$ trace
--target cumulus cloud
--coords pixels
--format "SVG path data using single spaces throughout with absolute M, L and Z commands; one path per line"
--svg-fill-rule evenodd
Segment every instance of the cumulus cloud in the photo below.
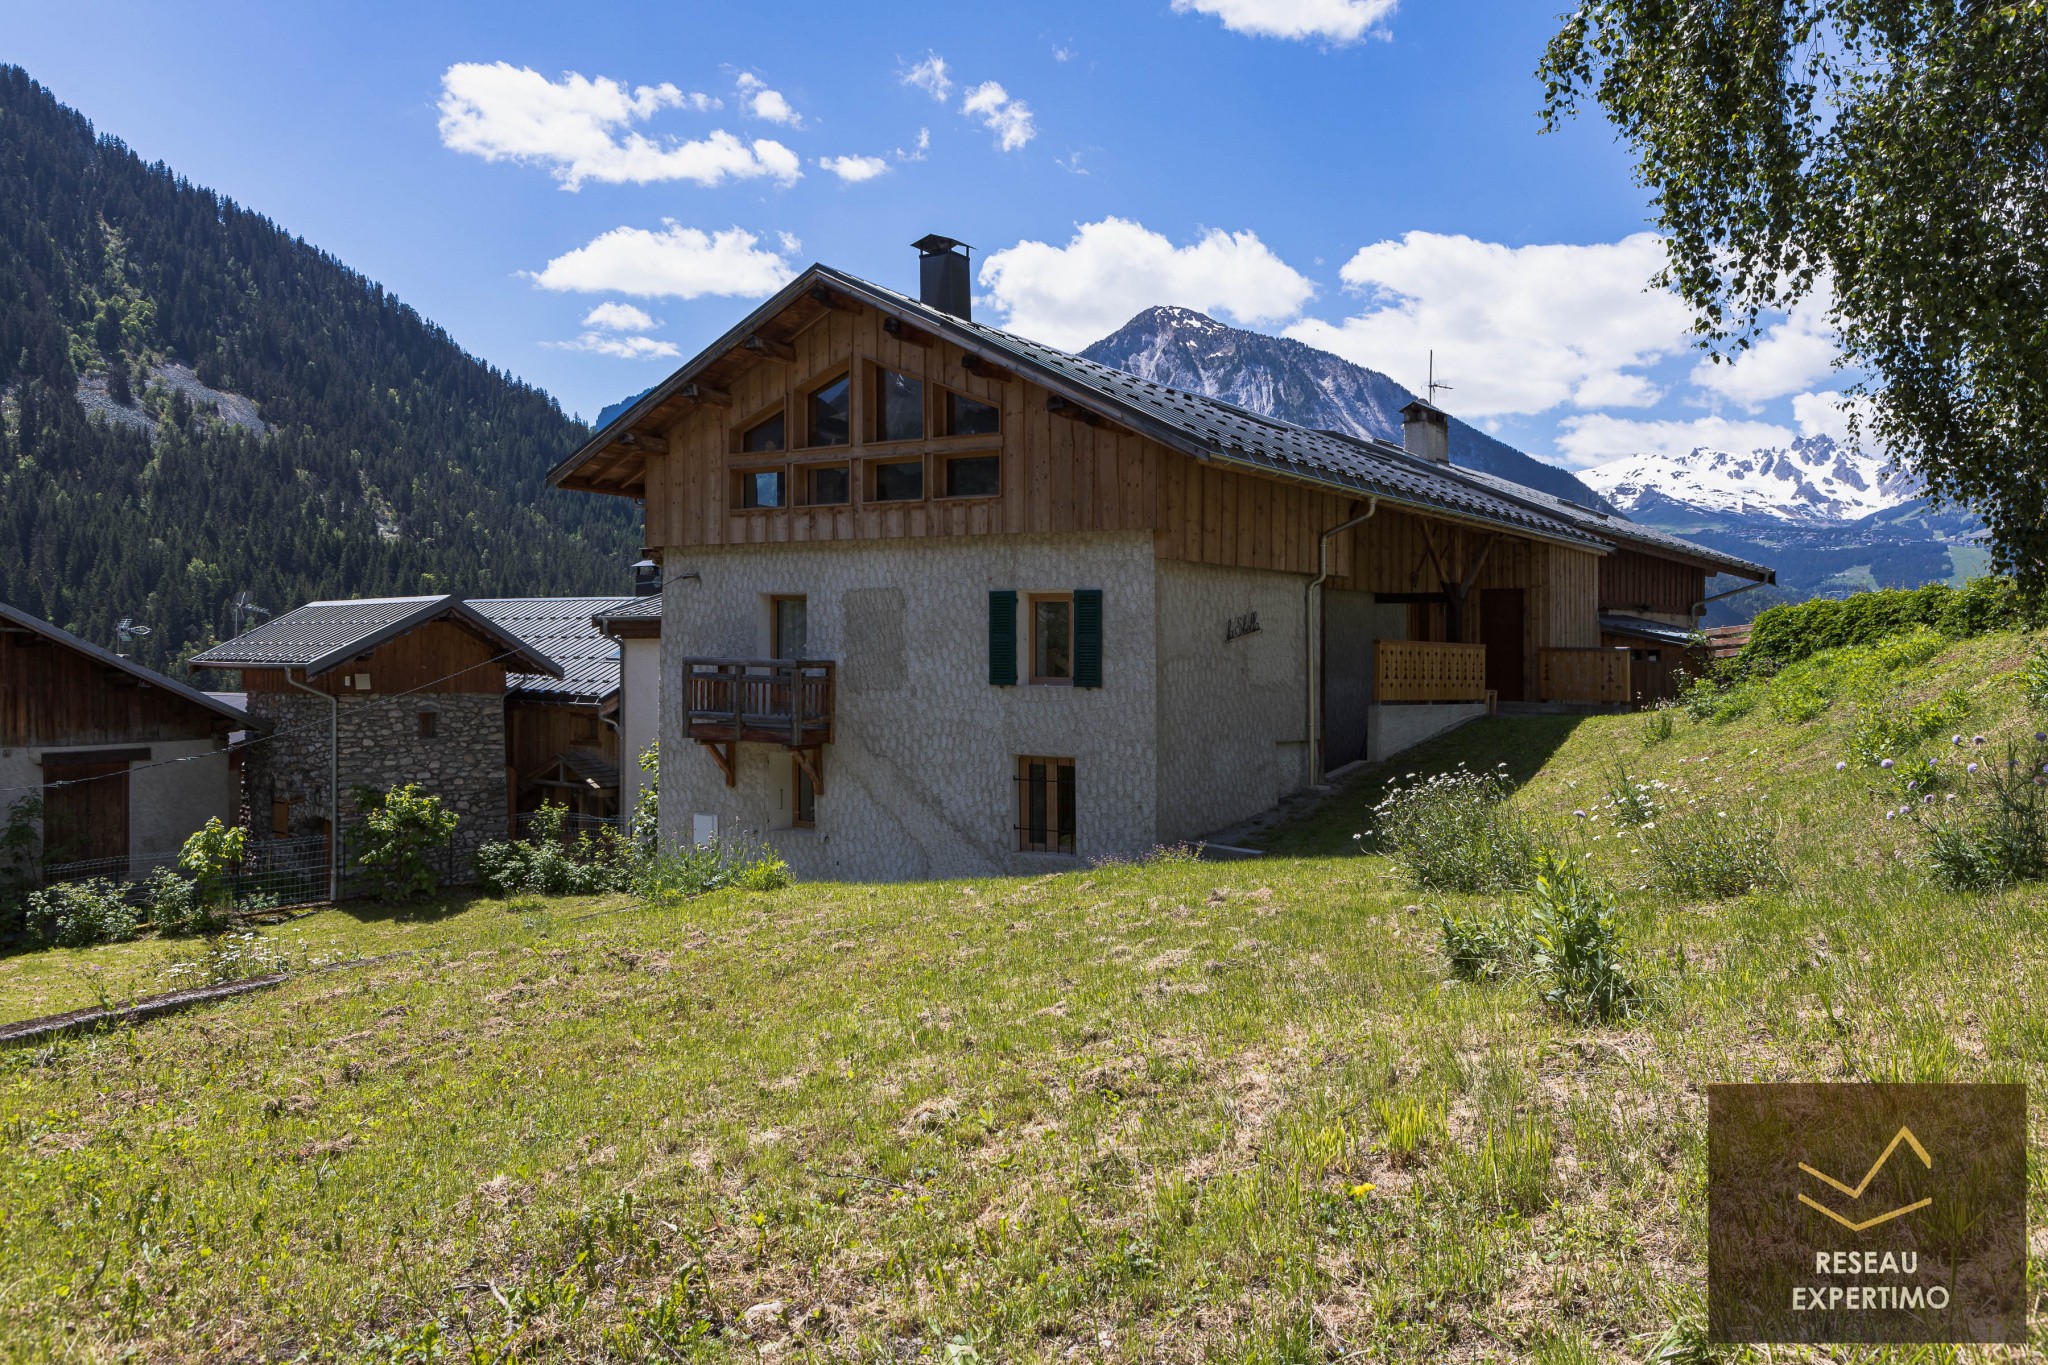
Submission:
M 899 78 L 903 85 L 922 90 L 937 102 L 946 102 L 954 86 L 945 60 L 934 52 L 928 52 L 924 58 L 908 67 Z
M 741 107 L 754 117 L 769 122 L 794 128 L 801 127 L 801 118 L 781 93 L 771 88 L 755 73 L 742 71 L 736 78 Z
M 1242 324 L 1273 324 L 1295 315 L 1314 291 L 1311 282 L 1280 259 L 1251 231 L 1233 233 L 1211 228 L 1192 244 L 1176 247 L 1168 238 L 1135 222 L 1113 217 L 1080 226 L 1065 247 L 1029 240 L 989 255 L 980 270 L 980 281 L 1012 329 L 1060 348 L 1079 348 L 1111 332 L 1148 306 L 1167 304 L 1222 314 Z
M 1648 232 L 1608 244 L 1509 247 L 1458 235 L 1413 232 L 1360 249 L 1339 271 L 1344 284 L 1366 297 L 1367 310 L 1336 324 L 1310 319 L 1289 328 L 1288 335 L 1394 376 L 1418 391 L 1424 383 L 1428 352 L 1435 349 L 1438 371 L 1456 385 L 1456 410 L 1466 418 L 1540 412 L 1568 402 L 1581 408 L 1654 402 L 1657 390 L 1636 369 L 1687 349 L 1691 314 L 1675 295 L 1648 285 L 1665 260 L 1662 240 Z
M 1871 430 L 1871 401 L 1866 397 L 1853 397 L 1838 391 L 1796 393 L 1791 400 L 1792 413 L 1801 437 L 1827 436 L 1839 442 L 1848 442 L 1852 437 L 1851 422 L 1852 416 L 1860 420 L 1864 439 L 1868 440 Z
M 1301 40 L 1315 38 L 1337 43 L 1352 43 L 1370 34 L 1386 36 L 1381 23 L 1395 11 L 1398 0 L 1173 0 L 1173 9 L 1180 13 L 1195 12 L 1216 17 L 1230 30 L 1249 35 Z
M 604 302 L 595 307 L 582 319 L 585 328 L 597 328 L 615 331 L 647 332 L 659 325 L 648 313 L 632 305 L 615 302 Z
M 835 157 L 820 157 L 817 162 L 819 168 L 830 172 L 846 183 L 859 183 L 874 179 L 890 170 L 888 160 L 878 156 L 843 155 Z
M 499 62 L 454 64 L 443 74 L 439 130 L 444 147 L 485 159 L 546 166 L 566 190 L 577 190 L 586 182 L 641 184 L 681 180 L 709 186 L 726 180 L 771 177 L 789 184 L 801 175 L 798 157 L 783 144 L 765 139 L 749 142 L 719 129 L 700 139 L 653 138 L 631 129 L 665 109 L 705 110 L 717 106 L 709 97 L 667 84 L 631 88 L 605 77 L 590 79 L 571 71 L 555 82 L 530 69 Z
M 1005 152 L 1021 149 L 1036 135 L 1034 116 L 1026 102 L 1011 97 L 999 82 L 990 80 L 975 87 L 966 94 L 961 105 L 962 113 L 979 119 L 996 135 L 999 148 Z
M 619 293 L 637 297 L 691 299 L 704 296 L 764 297 L 794 278 L 795 271 L 784 256 L 761 246 L 758 236 L 737 227 L 712 233 L 666 221 L 660 231 L 621 226 L 551 261 L 531 277 L 539 287 L 559 291 Z M 784 250 L 795 251 L 794 238 L 783 237 Z
M 1808 389 L 1834 368 L 1839 350 L 1829 315 L 1832 305 L 1831 292 L 1816 291 L 1770 328 L 1749 348 L 1725 363 L 1704 359 L 1691 372 L 1693 384 L 1753 411 L 1765 402 Z
M 608 332 L 586 331 L 572 341 L 542 343 L 550 348 L 588 352 L 621 359 L 640 360 L 676 357 L 680 355 L 679 348 L 670 342 L 642 335 L 624 335 Z
M 1570 416 L 1561 423 L 1556 445 L 1567 467 L 1584 468 L 1639 454 L 1683 455 L 1697 448 L 1742 452 L 1788 445 L 1794 433 L 1783 426 L 1770 423 L 1710 416 L 1686 420 L 1630 420 L 1602 413 Z
M 898 161 L 916 162 L 925 160 L 928 154 L 931 140 L 929 128 L 921 128 L 909 149 L 897 148 L 893 154 Z

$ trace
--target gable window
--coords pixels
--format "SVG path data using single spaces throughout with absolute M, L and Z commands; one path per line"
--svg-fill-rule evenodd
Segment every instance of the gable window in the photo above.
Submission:
M 771 618 L 771 657 L 778 659 L 801 659 L 807 656 L 807 598 L 801 595 L 778 595 L 770 598 Z
M 851 378 L 843 375 L 809 392 L 806 401 L 807 443 L 811 448 L 849 445 L 851 431 L 850 416 Z
M 871 465 L 872 477 L 871 500 L 877 502 L 920 501 L 924 496 L 924 467 L 922 459 L 917 460 L 882 462 Z
M 1070 594 L 1032 596 L 1029 600 L 1030 664 L 1029 680 L 1035 684 L 1071 684 L 1073 680 L 1073 600 Z
M 949 458 L 944 461 L 944 496 L 949 497 L 990 497 L 1000 494 L 1000 457 L 993 454 Z
M 875 370 L 874 419 L 874 439 L 879 442 L 923 439 L 925 432 L 924 407 L 924 386 L 921 380 L 879 367 Z
M 781 470 L 744 471 L 738 475 L 739 487 L 738 505 L 743 509 L 771 509 L 785 506 L 785 473 Z
M 1017 760 L 1018 816 L 1018 847 L 1020 851 L 1074 853 L 1076 833 L 1075 808 L 1075 770 L 1072 758 L 1022 756 Z
M 996 434 L 999 429 L 999 411 L 997 407 L 949 390 L 945 395 L 944 418 L 946 435 L 960 436 Z
M 806 506 L 835 506 L 850 503 L 850 470 L 845 465 L 808 467 L 800 471 L 800 488 Z
M 740 445 L 741 453 L 757 453 L 780 452 L 786 448 L 786 428 L 785 413 L 778 411 L 771 416 L 757 423 L 742 434 Z

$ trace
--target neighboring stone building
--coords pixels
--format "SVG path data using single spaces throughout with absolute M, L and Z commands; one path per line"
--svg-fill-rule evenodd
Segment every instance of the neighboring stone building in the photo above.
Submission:
M 1444 413 L 1421 401 L 1406 409 L 1405 446 L 1304 429 L 1129 375 L 971 321 L 968 260 L 954 241 L 921 241 L 921 299 L 814 265 L 609 424 L 551 474 L 557 486 L 639 499 L 664 580 L 660 635 L 662 837 L 672 843 L 717 834 L 768 839 L 804 877 L 904 878 L 1044 870 L 1203 835 L 1260 812 L 1334 768 L 1390 753 L 1508 701 L 1529 704 L 1629 702 L 1630 650 L 1602 647 L 1603 610 L 1697 616 L 1708 573 L 1768 580 L 1768 569 L 1448 464 Z
M 311 602 L 193 658 L 192 667 L 240 670 L 249 713 L 270 733 L 265 742 L 252 746 L 244 768 L 251 822 L 260 838 L 327 834 L 354 821 L 351 789 L 417 783 L 458 813 L 457 850 L 506 837 L 509 820 L 506 714 L 507 674 L 563 676 L 559 662 L 454 596 Z
M 239 775 L 229 736 L 251 725 L 244 710 L 130 661 L 0 602 L 0 821 L 23 798 L 41 801 L 41 862 L 45 866 L 91 861 L 93 874 L 129 879 L 179 849 L 187 837 L 215 816 L 230 823 L 237 815 Z

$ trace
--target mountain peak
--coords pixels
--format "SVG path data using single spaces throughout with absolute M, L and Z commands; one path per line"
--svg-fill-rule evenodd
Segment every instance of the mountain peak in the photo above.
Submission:
M 1825 525 L 1856 521 L 1904 504 L 1922 495 L 1912 478 L 1889 468 L 1886 461 L 1820 434 L 1795 438 L 1788 445 L 1738 452 L 1699 446 L 1682 455 L 1647 453 L 1624 457 L 1583 472 L 1583 477 L 1626 513 L 1672 502 L 1702 512 L 1766 518 L 1790 524 Z

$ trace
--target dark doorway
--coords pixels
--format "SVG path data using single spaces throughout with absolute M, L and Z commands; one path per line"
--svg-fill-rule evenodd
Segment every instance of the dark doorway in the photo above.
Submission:
M 1325 589 L 1323 596 L 1323 634 L 1321 686 L 1323 752 L 1319 759 L 1325 772 L 1366 757 L 1372 680 L 1375 613 L 1374 596 L 1368 593 Z
M 44 761 L 44 861 L 51 864 L 110 858 L 126 858 L 129 853 L 129 766 L 127 762 L 63 763 L 47 756 Z
M 1486 651 L 1486 685 L 1501 701 L 1521 701 L 1525 699 L 1525 590 L 1518 588 L 1488 588 L 1480 592 L 1480 640 Z

